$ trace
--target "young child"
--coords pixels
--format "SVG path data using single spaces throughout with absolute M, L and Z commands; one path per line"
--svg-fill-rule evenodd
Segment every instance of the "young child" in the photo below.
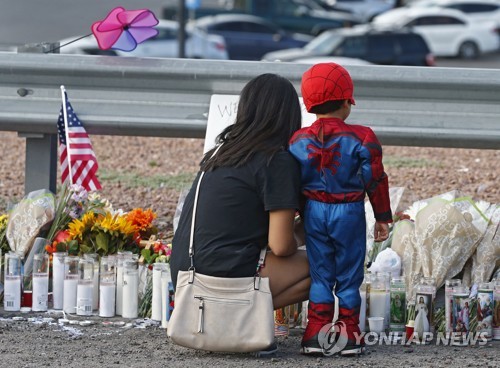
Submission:
M 375 241 L 385 240 L 388 236 L 388 225 L 392 220 L 389 198 L 388 179 L 382 164 L 382 148 L 371 128 L 359 125 L 349 125 L 345 123 L 355 102 L 353 96 L 353 84 L 349 73 L 340 65 L 333 63 L 321 63 L 313 66 L 303 74 L 301 87 L 303 100 L 308 112 L 316 114 L 317 119 L 311 126 L 298 130 L 291 139 L 289 149 L 293 156 L 301 163 L 302 190 L 307 200 L 304 211 L 304 219 L 306 246 L 310 266 L 311 280 L 308 313 L 308 323 L 302 341 L 302 354 L 326 354 L 331 342 L 322 337 L 322 327 L 332 323 L 335 309 L 333 292 L 338 297 L 339 316 L 336 322 L 336 330 L 347 339 L 347 345 L 340 351 L 341 355 L 360 354 L 364 349 L 358 325 L 361 300 L 359 290 L 364 277 L 364 265 L 366 246 L 366 229 L 364 205 L 365 192 L 367 193 L 375 215 Z

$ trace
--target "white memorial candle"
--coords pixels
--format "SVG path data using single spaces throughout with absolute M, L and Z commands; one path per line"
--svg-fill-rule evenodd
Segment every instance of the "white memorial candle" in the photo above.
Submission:
M 59 310 L 63 309 L 63 300 L 64 278 L 64 257 L 68 254 L 65 252 L 57 252 L 53 254 L 53 273 L 52 279 L 53 301 L 53 308 Z
M 5 276 L 4 285 L 4 311 L 20 311 L 21 293 L 21 276 Z
M 122 316 L 123 291 L 123 267 L 121 263 L 119 263 L 116 268 L 117 272 L 116 279 L 116 315 Z
M 161 282 L 162 268 L 167 264 L 157 263 L 153 265 L 152 288 L 152 312 L 151 319 L 157 321 L 162 321 L 162 286 Z
M 169 295 L 168 284 L 168 280 L 166 277 L 162 277 L 161 280 L 161 300 L 162 308 L 161 323 L 161 327 L 163 328 L 167 328 L 168 326 L 167 314 L 168 312 L 168 303 Z
M 100 286 L 100 291 L 99 314 L 100 317 L 113 317 L 115 314 L 115 290 L 116 288 L 114 283 L 105 283 L 101 281 Z
M 124 272 L 123 277 L 123 289 L 122 312 L 122 318 L 137 318 L 138 314 L 138 272 Z
M 370 295 L 370 302 L 369 317 L 381 317 L 386 318 L 387 298 L 387 292 L 383 291 L 377 291 L 371 290 Z
M 32 280 L 32 311 L 47 311 L 48 307 L 48 288 L 49 282 L 48 273 L 43 273 L 39 274 L 34 272 Z
M 77 291 L 78 277 L 79 276 L 75 275 L 71 277 L 67 276 L 64 281 L 63 288 L 63 309 L 65 313 L 75 313 L 77 304 Z
M 77 315 L 91 315 L 93 308 L 93 285 L 92 281 L 90 282 L 84 282 L 86 283 L 80 281 L 77 286 Z
M 361 303 L 360 307 L 359 324 L 360 331 L 363 332 L 365 331 L 366 319 L 366 291 L 362 290 L 364 291 L 360 291 Z
M 93 282 L 93 310 L 98 310 L 99 296 L 99 255 L 96 253 L 87 253 L 89 254 L 84 254 L 84 258 L 93 259 L 94 261 Z

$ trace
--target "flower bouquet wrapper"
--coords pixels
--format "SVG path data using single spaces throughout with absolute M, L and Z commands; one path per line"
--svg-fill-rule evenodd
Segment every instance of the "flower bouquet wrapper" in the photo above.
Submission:
M 484 236 L 481 240 L 472 258 L 472 265 L 471 276 L 473 284 L 477 284 L 490 281 L 495 269 L 500 261 L 500 206 L 496 205 L 492 205 L 485 211 L 485 215 L 489 220 Z
M 44 189 L 31 192 L 16 205 L 10 214 L 9 221 L 7 226 L 6 235 L 11 250 L 23 258 L 29 253 L 35 239 L 39 235 L 41 231 L 53 221 L 55 213 L 55 196 L 50 192 Z
M 472 256 L 483 234 L 473 223 L 473 215 L 469 212 L 461 212 L 459 202 L 442 200 L 438 198 L 432 201 L 417 214 L 415 222 L 415 231 L 418 254 L 421 262 L 423 277 L 435 277 L 437 289 L 443 286 L 446 279 L 457 275 L 463 268 L 468 259 Z

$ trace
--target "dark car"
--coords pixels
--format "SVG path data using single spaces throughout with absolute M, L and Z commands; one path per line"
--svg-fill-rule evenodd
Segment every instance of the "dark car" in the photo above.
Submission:
M 186 13 L 190 17 L 199 18 L 210 15 L 225 14 L 247 14 L 261 17 L 283 29 L 292 32 L 296 32 L 313 35 L 315 36 L 326 30 L 344 27 L 350 27 L 362 23 L 360 19 L 352 14 L 336 11 L 327 11 L 323 8 L 314 0 L 241 0 L 239 1 L 233 1 L 221 2 L 216 8 L 213 3 L 203 2 L 194 10 Z M 163 8 L 163 18 L 177 20 L 178 1 L 170 0 L 168 4 Z
M 222 15 L 209 16 L 200 18 L 193 23 L 195 27 L 209 34 L 216 34 L 224 37 L 229 58 L 233 60 L 260 60 L 264 54 L 281 49 L 301 47 L 305 45 L 312 40 L 311 36 L 307 35 L 288 33 L 262 18 L 244 14 L 220 14 Z
M 396 30 L 386 30 L 376 29 L 363 25 L 348 29 L 332 30 L 324 32 L 302 48 L 277 51 L 264 55 L 263 60 L 272 61 L 294 61 L 305 57 L 326 56 L 338 56 L 362 59 L 374 64 L 387 65 L 430 66 L 434 65 L 434 58 L 425 40 L 419 35 L 408 29 Z

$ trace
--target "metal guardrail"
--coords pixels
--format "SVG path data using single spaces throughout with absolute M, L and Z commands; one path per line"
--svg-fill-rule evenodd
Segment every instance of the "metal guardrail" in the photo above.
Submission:
M 61 103 L 59 85 L 65 85 L 72 104 L 90 134 L 203 138 L 205 133 L 211 94 L 238 94 L 247 81 L 261 73 L 277 73 L 291 80 L 300 92 L 300 76 L 309 67 L 301 64 L 173 59 L 148 59 L 49 54 L 0 53 L 0 131 L 16 131 L 28 137 L 26 172 L 27 189 L 32 188 L 28 183 L 54 165 L 56 123 Z M 346 66 L 354 79 L 356 103 L 348 122 L 371 126 L 384 145 L 457 147 L 461 148 L 500 149 L 500 70 L 485 69 L 437 68 L 382 66 L 354 66 Z

